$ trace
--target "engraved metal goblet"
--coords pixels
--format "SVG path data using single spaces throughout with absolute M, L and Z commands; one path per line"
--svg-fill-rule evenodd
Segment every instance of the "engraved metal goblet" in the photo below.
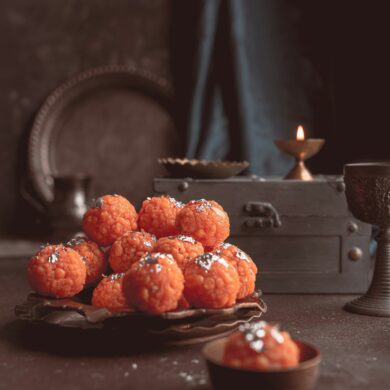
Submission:
M 390 317 L 390 162 L 375 162 L 371 163 L 364 163 L 348 164 L 344 166 L 344 179 L 346 187 L 346 195 L 348 204 L 351 211 L 356 218 L 364 222 L 378 226 L 380 230 L 374 274 L 369 288 L 366 294 L 346 304 L 345 309 L 356 313 L 375 316 Z

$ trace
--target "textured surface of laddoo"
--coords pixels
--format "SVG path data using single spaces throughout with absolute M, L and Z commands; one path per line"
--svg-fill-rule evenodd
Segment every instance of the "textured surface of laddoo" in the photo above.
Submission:
M 240 326 L 238 331 L 232 334 L 228 339 L 226 343 L 222 361 L 227 365 L 238 368 L 258 370 L 276 370 L 295 366 L 299 363 L 300 353 L 298 347 L 287 332 L 281 332 L 276 325 L 267 324 L 263 321 L 250 323 Z
M 176 309 L 183 292 L 184 282 L 184 278 L 181 270 L 171 255 L 159 253 L 146 254 L 141 260 L 132 265 L 125 275 L 123 283 L 123 290 L 129 305 L 143 311 L 154 314 L 158 314 Z
M 137 214 L 135 208 L 128 200 L 121 196 L 117 195 L 106 195 L 96 199 L 93 206 L 85 214 L 83 220 L 83 228 L 88 237 L 100 245 L 105 246 L 110 245 L 119 237 L 128 231 L 133 230 L 137 230 Z
M 168 196 L 157 197 L 147 198 L 143 203 L 138 215 L 138 224 L 139 228 L 153 234 L 158 238 L 166 236 L 171 236 L 179 234 L 176 227 L 176 217 L 178 212 L 182 209 L 184 205 L 173 198 Z
M 177 308 L 180 310 L 185 310 L 190 308 L 191 307 L 189 303 L 186 298 L 182 295 L 179 300 Z
M 107 262 L 106 257 L 104 253 L 98 245 L 94 242 L 90 240 L 83 237 L 76 237 L 67 243 L 66 246 L 70 247 L 78 253 L 84 261 L 86 265 L 86 286 L 90 286 L 98 282 L 102 278 L 102 274 L 106 273 L 107 266 Z
M 228 243 L 223 243 L 217 247 L 214 253 L 222 257 L 235 267 L 239 277 L 240 282 L 240 286 L 238 294 L 236 299 L 241 299 L 254 292 L 256 279 L 257 269 L 256 265 L 250 257 L 249 255 L 248 255 L 237 247 Z
M 40 250 L 37 254 L 30 259 L 27 268 L 27 277 L 32 289 L 42 295 L 54 297 L 58 298 L 71 297 L 80 292 L 84 288 L 86 277 L 86 266 L 80 255 L 72 249 L 61 245 L 49 245 Z
M 236 269 L 226 260 L 214 254 L 206 253 L 193 260 L 188 262 L 184 270 L 185 284 L 184 295 L 190 305 L 200 308 L 222 308 L 229 307 L 235 304 L 239 287 L 239 278 Z
M 153 251 L 156 243 L 156 237 L 153 235 L 146 232 L 135 232 L 131 231 L 126 233 L 117 239 L 113 244 L 109 252 L 109 263 L 113 271 L 117 273 L 125 272 L 130 268 L 132 264 L 136 262 L 144 255 Z
M 111 311 L 120 311 L 129 308 L 123 292 L 122 286 L 124 274 L 122 273 L 115 273 L 110 275 L 103 278 L 100 282 L 95 288 L 93 292 L 92 299 L 92 305 L 99 307 L 103 307 Z
M 163 237 L 158 240 L 156 244 L 155 251 L 158 252 L 167 253 L 172 255 L 174 259 L 182 270 L 184 269 L 186 263 L 204 253 L 204 249 L 201 243 L 197 242 L 196 240 L 189 236 L 178 235 L 180 236 L 175 236 Z
M 207 250 L 211 250 L 225 240 L 230 235 L 230 227 L 229 218 L 227 214 L 217 202 L 201 199 L 201 200 L 189 202 L 178 214 L 176 220 L 176 225 L 180 234 L 191 236 L 202 244 Z

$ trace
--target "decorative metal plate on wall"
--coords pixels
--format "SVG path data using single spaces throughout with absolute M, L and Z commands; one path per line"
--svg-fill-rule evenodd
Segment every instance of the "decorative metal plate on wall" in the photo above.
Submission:
M 96 195 L 107 193 L 119 193 L 129 197 L 133 202 L 138 203 L 152 192 L 152 178 L 159 175 L 163 170 L 156 161 L 158 157 L 177 154 L 177 137 L 171 115 L 171 105 L 172 93 L 168 81 L 130 66 L 109 65 L 88 70 L 73 77 L 57 88 L 46 100 L 37 115 L 29 138 L 29 165 L 32 181 L 36 191 L 44 202 L 52 201 L 53 195 L 51 175 L 69 175 L 79 172 L 89 173 L 94 176 Z

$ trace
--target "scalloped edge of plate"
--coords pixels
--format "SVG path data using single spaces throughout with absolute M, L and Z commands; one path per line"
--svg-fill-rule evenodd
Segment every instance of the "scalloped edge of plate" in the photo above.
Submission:
M 231 177 L 236 176 L 249 167 L 250 165 L 248 161 L 233 161 L 211 160 L 204 160 L 173 158 L 169 157 L 167 158 L 159 158 L 158 163 L 163 166 L 170 173 L 172 177 L 180 178 L 189 177 L 196 179 L 225 179 Z
M 176 165 L 183 166 L 188 165 L 192 167 L 199 165 L 205 167 L 209 166 L 216 167 L 243 167 L 243 169 L 249 167 L 249 162 L 245 160 L 241 161 L 216 160 L 204 160 L 180 158 L 173 158 L 170 157 L 166 158 L 158 158 L 158 162 L 163 165 Z

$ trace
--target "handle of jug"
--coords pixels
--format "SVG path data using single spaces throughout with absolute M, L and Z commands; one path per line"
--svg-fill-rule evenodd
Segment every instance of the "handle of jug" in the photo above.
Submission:
M 37 210 L 40 212 L 45 213 L 47 212 L 47 205 L 45 204 L 40 200 L 32 194 L 28 188 L 29 179 L 27 177 L 23 177 L 20 182 L 20 192 L 23 198 L 24 199 L 32 206 Z

